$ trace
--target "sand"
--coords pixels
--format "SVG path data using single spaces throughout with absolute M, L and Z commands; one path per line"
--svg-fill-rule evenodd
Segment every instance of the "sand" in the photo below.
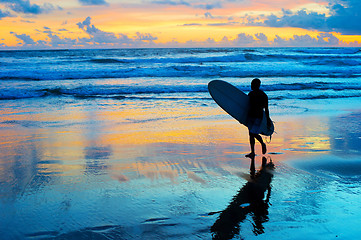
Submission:
M 47 100 L 45 109 L 37 100 L 24 100 L 24 103 L 15 102 L 13 107 L 10 100 L 0 114 L 0 162 L 0 229 L 1 239 L 43 238 L 72 239 L 84 238 L 107 239 L 210 239 L 217 236 L 226 236 L 238 239 L 357 239 L 361 232 L 359 225 L 361 211 L 359 207 L 361 190 L 361 112 L 356 109 L 324 114 L 273 115 L 277 132 L 268 145 L 268 153 L 263 156 L 258 144 L 254 161 L 243 156 L 249 151 L 247 129 L 217 109 L 178 109 L 174 118 L 174 110 L 160 111 L 145 108 L 141 111 L 117 107 L 112 100 L 86 101 L 74 100 L 61 104 L 54 100 L 53 111 L 48 111 L 53 100 Z M 229 215 L 234 217 L 233 221 L 224 228 L 219 222 L 226 222 Z

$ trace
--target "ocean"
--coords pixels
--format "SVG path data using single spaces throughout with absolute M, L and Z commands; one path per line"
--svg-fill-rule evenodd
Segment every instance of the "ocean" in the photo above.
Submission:
M 141 105 L 146 102 L 161 100 L 178 101 L 184 101 L 191 104 L 195 101 L 199 104 L 208 105 L 212 102 L 207 90 L 207 82 L 216 79 L 221 79 L 229 82 L 246 92 L 250 90 L 250 81 L 256 77 L 262 79 L 262 89 L 267 92 L 272 103 L 276 105 L 280 103 L 284 111 L 310 111 L 303 103 L 323 99 L 348 99 L 361 97 L 361 50 L 357 48 L 237 48 L 206 49 L 128 49 L 94 50 L 12 51 L 0 51 L 0 100 L 13 100 L 29 98 L 87 98 L 105 98 L 116 99 L 120 102 L 128 100 L 137 101 Z
M 207 84 L 212 80 L 226 80 L 248 94 L 252 78 L 261 78 L 261 88 L 269 97 L 270 113 L 276 129 L 266 157 L 275 164 L 274 175 L 266 175 L 272 183 L 271 205 L 264 201 L 261 217 L 252 210 L 246 211 L 235 224 L 230 239 L 299 239 L 306 234 L 312 239 L 354 239 L 359 233 L 357 222 L 361 214 L 354 202 L 361 191 L 361 149 L 360 105 L 361 101 L 361 48 L 177 48 L 173 49 L 136 49 L 0 51 L 0 239 L 73 239 L 89 237 L 95 239 L 209 239 L 218 235 L 211 228 L 223 216 L 220 212 L 238 201 L 250 186 L 249 173 L 249 160 L 243 157 L 249 151 L 247 131 L 216 105 L 208 93 Z M 257 155 L 255 169 L 261 168 L 261 156 Z M 240 209 L 246 209 L 252 203 L 242 202 Z M 265 173 L 259 169 L 259 176 Z

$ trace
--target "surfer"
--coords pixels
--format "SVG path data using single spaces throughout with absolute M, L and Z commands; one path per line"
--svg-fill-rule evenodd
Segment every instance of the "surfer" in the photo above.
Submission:
M 262 152 L 264 155 L 267 151 L 266 145 L 263 141 L 262 137 L 260 135 L 260 128 L 263 116 L 263 110 L 264 108 L 267 119 L 267 126 L 270 127 L 272 123 L 269 116 L 268 101 L 268 97 L 260 88 L 261 82 L 258 78 L 254 78 L 251 83 L 251 87 L 252 91 L 248 93 L 249 99 L 248 124 L 247 124 L 249 131 L 249 138 L 251 150 L 251 153 L 247 154 L 246 157 L 251 157 L 255 156 L 255 138 L 259 141 L 262 147 Z

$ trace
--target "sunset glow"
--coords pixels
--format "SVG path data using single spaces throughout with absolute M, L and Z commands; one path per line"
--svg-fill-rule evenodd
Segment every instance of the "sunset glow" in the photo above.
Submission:
M 127 1 L 105 0 L 52 1 L 34 0 L 29 1 L 21 0 L 16 1 L 0 0 L 0 49 L 39 49 L 90 48 L 147 47 L 266 47 L 302 46 L 315 47 L 359 46 L 361 41 L 361 29 L 358 23 L 360 19 L 359 13 L 361 6 L 357 0 L 326 0 L 322 1 L 310 0 L 289 1 L 283 0 L 273 1 L 251 0 L 236 2 L 228 0 L 220 1 L 210 1 L 206 3 L 193 0 L 181 1 Z

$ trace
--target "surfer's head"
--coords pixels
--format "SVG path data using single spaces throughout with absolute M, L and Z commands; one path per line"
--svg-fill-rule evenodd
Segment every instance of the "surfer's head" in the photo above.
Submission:
M 258 78 L 256 78 L 252 80 L 251 85 L 251 89 L 254 90 L 258 90 L 260 88 L 261 82 Z

